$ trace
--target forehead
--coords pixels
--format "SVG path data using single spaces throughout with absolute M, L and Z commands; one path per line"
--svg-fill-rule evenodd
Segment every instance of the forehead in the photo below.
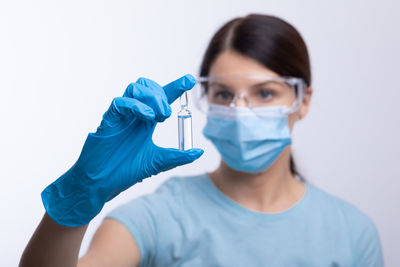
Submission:
M 230 75 L 240 74 L 257 75 L 267 75 L 271 77 L 279 77 L 279 75 L 271 70 L 262 65 L 262 64 L 251 58 L 230 50 L 227 50 L 218 55 L 216 59 L 211 66 L 209 76 Z

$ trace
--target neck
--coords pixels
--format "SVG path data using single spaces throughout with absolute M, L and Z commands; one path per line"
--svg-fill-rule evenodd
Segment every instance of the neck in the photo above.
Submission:
M 216 186 L 227 196 L 238 203 L 247 208 L 255 211 L 272 213 L 281 212 L 293 206 L 303 197 L 305 189 L 304 184 L 296 180 L 290 170 L 289 164 L 290 154 L 290 147 L 287 147 L 272 165 L 264 172 L 256 174 L 251 174 L 234 170 L 227 165 L 222 160 L 219 167 L 213 172 L 208 174 Z

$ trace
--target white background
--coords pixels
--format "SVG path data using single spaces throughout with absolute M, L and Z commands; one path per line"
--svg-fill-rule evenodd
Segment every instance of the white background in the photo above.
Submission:
M 76 161 L 88 132 L 95 130 L 113 97 L 121 96 L 126 86 L 141 76 L 150 77 L 163 85 L 187 73 L 197 74 L 202 55 L 213 33 L 227 20 L 253 12 L 277 15 L 295 25 L 305 38 L 311 55 L 313 76 L 314 95 L 309 116 L 295 127 L 293 145 L 295 159 L 303 175 L 314 184 L 354 204 L 370 216 L 378 227 L 387 266 L 399 266 L 400 231 L 399 196 L 400 161 L 398 155 L 400 148 L 399 104 L 400 99 L 399 72 L 400 53 L 399 4 L 395 1 L 321 1 L 317 0 L 287 1 L 217 1 L 213 0 L 191 1 L 27 1 L 0 1 L 0 173 L 1 177 L 0 266 L 16 266 L 23 249 L 44 213 L 40 195 L 43 188 L 61 175 Z M 102 212 L 90 225 L 82 246 L 82 253 L 86 250 L 94 231 L 108 211 L 134 197 L 153 191 L 162 181 L 171 176 L 204 172 L 215 168 L 219 157 L 215 149 L 200 135 L 205 119 L 194 110 L 194 144 L 205 149 L 205 155 L 194 164 L 178 168 L 146 180 L 123 193 L 106 205 Z M 176 107 L 171 119 L 157 127 L 154 139 L 156 143 L 165 146 L 177 147 Z

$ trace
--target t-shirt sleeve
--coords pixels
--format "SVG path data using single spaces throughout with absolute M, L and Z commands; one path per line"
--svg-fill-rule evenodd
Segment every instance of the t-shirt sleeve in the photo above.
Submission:
M 358 223 L 353 224 L 358 227 L 357 235 L 355 239 L 355 252 L 356 250 L 355 265 L 353 266 L 360 267 L 383 267 L 384 263 L 381 244 L 378 232 L 376 227 L 371 219 L 365 214 L 362 221 L 358 220 Z
M 161 222 L 171 215 L 170 214 L 169 204 L 174 196 L 174 192 L 178 184 L 177 178 L 170 178 L 159 187 L 154 193 L 142 196 L 116 208 L 107 215 L 106 218 L 111 218 L 123 224 L 129 231 L 137 243 L 140 253 L 141 258 L 139 266 L 150 266 L 154 265 L 155 255 L 159 240 L 158 230 L 160 222 Z

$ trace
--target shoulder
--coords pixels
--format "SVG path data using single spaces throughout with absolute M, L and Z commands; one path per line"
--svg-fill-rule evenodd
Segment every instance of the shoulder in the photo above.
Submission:
M 369 228 L 374 227 L 374 223 L 370 217 L 353 204 L 326 191 L 314 185 L 308 184 L 308 188 L 312 193 L 313 198 L 312 205 L 332 214 L 345 220 L 352 225 L 356 224 L 359 226 L 363 226 Z
M 383 266 L 383 262 L 380 239 L 377 228 L 373 221 L 369 216 L 354 205 L 347 201 L 331 194 L 313 185 L 308 184 L 308 187 L 311 192 L 312 198 L 311 204 L 312 210 L 321 213 L 323 218 L 330 221 L 329 225 L 332 228 L 341 228 L 341 231 L 346 232 L 351 244 L 354 255 L 358 264 L 357 266 Z M 373 262 L 378 265 L 372 265 L 366 264 L 366 262 Z M 359 265 L 359 263 L 364 263 L 364 264 Z

